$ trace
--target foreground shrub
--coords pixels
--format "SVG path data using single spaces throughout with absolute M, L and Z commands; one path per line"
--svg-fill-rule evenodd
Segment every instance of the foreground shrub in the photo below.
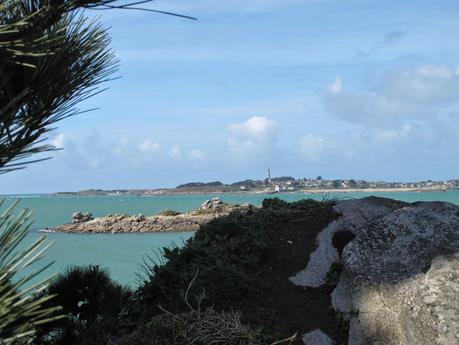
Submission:
M 117 333 L 117 318 L 123 307 L 130 299 L 131 291 L 112 281 L 108 271 L 97 266 L 85 266 L 81 267 L 71 267 L 64 273 L 60 275 L 52 282 L 47 290 L 48 293 L 58 295 L 53 302 L 62 307 L 62 311 L 67 317 L 62 320 L 51 323 L 40 329 L 42 344 L 60 344 L 65 345 L 80 344 L 82 339 L 86 338 L 86 343 L 92 343 L 87 340 L 94 340 L 93 344 L 97 344 L 96 338 L 88 334 L 106 332 Z
M 284 200 L 281 199 L 276 197 L 277 198 L 268 198 L 264 199 L 262 203 L 262 207 L 266 209 L 273 208 L 283 208 L 288 207 L 289 203 Z
M 321 201 L 323 202 L 312 199 L 304 199 L 293 202 L 288 202 L 282 199 L 276 197 L 274 198 L 268 198 L 263 200 L 262 205 L 264 209 L 306 209 L 310 207 L 316 207 L 320 205 L 327 200 Z
M 266 245 L 261 235 L 262 218 L 252 217 L 240 217 L 235 215 L 216 219 L 201 227 L 199 231 L 189 240 L 183 248 L 164 249 L 164 256 L 167 262 L 161 265 L 153 264 L 146 267 L 142 285 L 136 295 L 135 318 L 139 318 L 138 311 L 144 318 L 160 313 L 156 305 L 161 304 L 174 312 L 186 310 L 182 295 L 198 269 L 200 270 L 199 278 L 194 288 L 196 293 L 201 293 L 204 289 L 211 303 L 217 307 L 228 307 L 229 302 L 256 292 L 253 288 L 256 279 L 252 273 L 256 270 L 266 249 Z

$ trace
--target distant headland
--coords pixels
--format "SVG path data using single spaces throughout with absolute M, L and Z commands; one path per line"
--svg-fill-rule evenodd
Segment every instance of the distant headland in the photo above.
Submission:
M 320 176 L 313 178 L 302 178 L 298 179 L 288 176 L 269 178 L 261 180 L 255 180 L 249 179 L 228 184 L 225 184 L 219 181 L 209 182 L 192 182 L 179 185 L 174 188 L 142 189 L 118 189 L 112 190 L 92 189 L 73 192 L 62 192 L 52 193 L 52 195 L 68 195 L 83 196 L 106 195 L 162 195 L 185 194 L 208 194 L 241 193 L 265 194 L 286 193 L 323 193 L 346 192 L 410 192 L 447 191 L 459 188 L 459 179 L 439 181 L 401 182 L 371 181 L 348 179 L 335 179 L 331 180 L 325 179 Z

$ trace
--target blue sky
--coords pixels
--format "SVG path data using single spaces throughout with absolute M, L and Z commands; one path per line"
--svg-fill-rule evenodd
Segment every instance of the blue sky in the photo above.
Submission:
M 102 11 L 100 20 L 110 27 L 113 48 L 121 62 L 119 79 L 108 83 L 109 90 L 80 105 L 81 108 L 100 107 L 95 111 L 63 121 L 49 137 L 49 141 L 64 149 L 53 154 L 53 159 L 30 166 L 23 171 L 3 175 L 0 184 L 2 193 L 25 193 L 81 190 L 88 188 L 142 188 L 171 187 L 183 182 L 220 180 L 226 183 L 247 178 L 264 178 L 268 166 L 274 174 L 307 177 L 409 180 L 458 178 L 459 174 L 459 5 L 458 1 L 284 0 L 158 0 L 149 6 L 199 17 L 194 21 L 142 12 Z

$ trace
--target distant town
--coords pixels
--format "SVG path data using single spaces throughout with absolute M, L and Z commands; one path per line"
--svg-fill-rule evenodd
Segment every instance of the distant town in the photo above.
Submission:
M 313 178 L 303 178 L 297 179 L 289 176 L 275 177 L 271 177 L 270 171 L 268 170 L 267 178 L 260 180 L 255 180 L 249 179 L 228 184 L 225 184 L 219 181 L 209 182 L 193 182 L 181 184 L 174 188 L 144 189 L 123 189 L 109 190 L 93 189 L 75 192 L 59 192 L 53 194 L 80 195 L 152 195 L 177 194 L 212 193 L 269 193 L 267 194 L 300 192 L 309 193 L 345 192 L 362 191 L 376 192 L 381 191 L 446 191 L 454 189 L 459 189 L 459 179 L 436 181 L 431 180 L 416 182 L 397 182 L 371 181 L 348 179 L 325 179 L 320 176 Z

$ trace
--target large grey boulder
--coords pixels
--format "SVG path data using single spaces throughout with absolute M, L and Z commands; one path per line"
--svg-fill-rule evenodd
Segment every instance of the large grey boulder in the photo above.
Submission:
M 350 322 L 348 345 L 459 345 L 459 206 L 442 202 L 420 202 L 411 204 L 380 198 L 365 198 L 340 202 L 335 206 L 335 210 L 342 213 L 342 217 L 329 225 L 318 237 L 318 248 L 311 256 L 306 268 L 290 280 L 298 285 L 317 287 L 325 282 L 328 271 L 333 263 L 340 261 L 343 267 L 339 282 L 332 294 L 332 306 L 339 315 Z M 335 240 L 341 232 L 353 233 L 350 242 L 341 243 L 342 247 L 337 249 Z
M 432 203 L 417 203 L 400 208 L 383 217 L 374 219 L 356 231 L 356 237 L 344 249 L 342 257 L 345 272 L 336 290 L 334 305 L 348 316 L 355 319 L 351 324 L 351 334 L 349 345 L 368 344 L 407 345 L 411 344 L 424 345 L 459 345 L 459 207 L 446 203 L 434 202 Z M 340 303 L 338 296 L 344 297 Z M 351 309 L 346 311 L 346 305 Z
M 213 198 L 208 200 L 207 200 L 201 205 L 201 209 L 205 210 L 217 208 L 219 206 L 223 204 L 223 202 L 220 198 L 216 197 Z
M 325 283 L 327 275 L 331 268 L 332 264 L 339 261 L 339 255 L 338 250 L 334 247 L 332 242 L 333 238 L 337 232 L 349 231 L 355 234 L 362 232 L 365 224 L 372 220 L 382 217 L 401 207 L 409 204 L 395 200 L 372 197 L 361 199 L 340 201 L 333 209 L 343 216 L 328 225 L 318 236 L 317 241 L 318 246 L 315 252 L 307 260 L 307 267 L 289 279 L 296 285 L 306 287 L 318 287 Z
M 87 213 L 75 212 L 72 215 L 72 224 L 75 224 L 87 222 L 94 219 L 92 214 L 91 213 Z

